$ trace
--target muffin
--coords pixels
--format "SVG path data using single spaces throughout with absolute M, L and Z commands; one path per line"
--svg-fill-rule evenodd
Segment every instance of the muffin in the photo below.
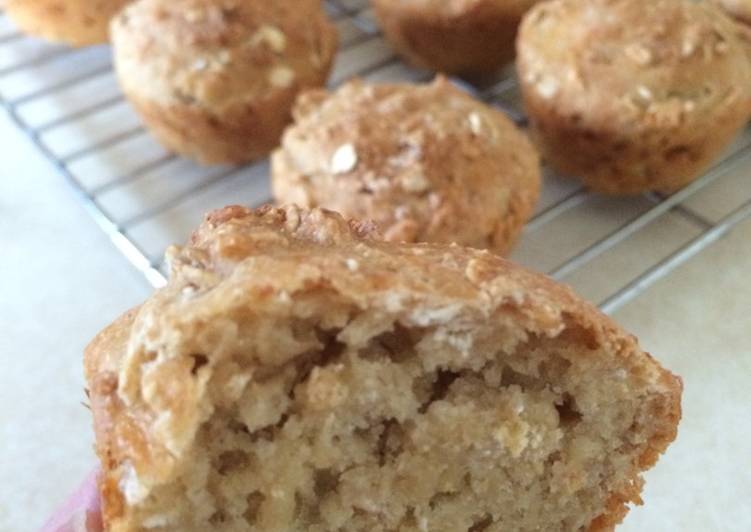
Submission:
M 8 15 L 24 32 L 50 40 L 64 43 L 74 46 L 85 46 L 107 42 L 109 24 L 112 17 L 124 6 L 133 0 L 5 0 L 5 9 Z
M 524 103 L 537 141 L 547 159 L 562 172 L 581 178 L 588 188 L 610 194 L 632 194 L 648 191 L 670 193 L 692 181 L 720 155 L 746 123 L 751 109 L 751 63 L 748 59 L 742 28 L 710 3 L 683 0 L 554 0 L 535 6 L 524 19 L 519 33 L 517 66 Z
M 518 26 L 524 13 L 540 0 L 374 0 L 372 5 L 386 36 L 399 52 L 416 65 L 445 73 L 471 76 L 488 75 L 514 58 L 514 44 Z
M 185 247 L 170 250 L 171 278 L 167 286 L 101 333 L 86 350 L 86 369 L 102 473 L 100 480 L 105 527 L 112 532 L 144 530 L 214 531 L 537 531 L 610 530 L 626 514 L 628 502 L 640 502 L 641 471 L 651 467 L 675 436 L 680 413 L 681 382 L 640 349 L 636 340 L 564 287 L 486 252 L 453 246 L 385 243 L 372 237 L 368 225 L 346 222 L 338 215 L 321 210 L 231 207 L 211 214 Z
M 738 20 L 747 24 L 751 24 L 751 0 L 711 0 L 715 3 L 721 6 L 726 11 Z
M 294 108 L 295 123 L 286 130 L 280 147 L 272 156 L 272 190 L 276 201 L 312 208 L 320 206 L 337 211 L 347 217 L 374 220 L 387 240 L 401 242 L 452 242 L 502 253 L 509 250 L 532 211 L 539 194 L 540 174 L 538 155 L 526 136 L 501 112 L 474 99 L 443 78 L 439 78 L 429 85 L 396 84 L 372 85 L 355 80 L 330 93 L 322 90 L 303 93 Z
M 277 145 L 282 132 L 290 119 L 290 110 L 299 91 L 325 84 L 335 54 L 337 41 L 336 30 L 324 14 L 319 0 L 287 0 L 271 2 L 250 2 L 239 0 L 139 0 L 127 8 L 113 21 L 112 30 L 116 71 L 124 92 L 156 137 L 171 150 L 204 163 L 240 163 L 266 155 Z

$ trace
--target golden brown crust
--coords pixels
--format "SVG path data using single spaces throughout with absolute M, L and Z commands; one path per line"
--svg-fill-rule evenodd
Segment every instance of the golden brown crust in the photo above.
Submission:
M 606 512 L 591 523 L 589 531 L 611 530 L 627 511 L 625 502 L 639 500 L 639 471 L 650 466 L 675 437 L 680 413 L 681 382 L 640 350 L 636 340 L 593 307 L 575 297 L 569 289 L 485 252 L 452 246 L 388 244 L 373 238 L 372 227 L 342 219 L 339 215 L 321 210 L 306 211 L 295 207 L 250 209 L 231 207 L 210 214 L 186 247 L 170 250 L 171 282 L 137 310 L 131 311 L 99 335 L 86 350 L 86 373 L 92 396 L 98 451 L 103 467 L 102 487 L 107 530 L 132 530 L 131 507 L 123 501 L 137 499 L 153 485 L 172 475 L 186 441 L 201 422 L 200 379 L 191 378 L 196 356 L 219 357 L 219 353 L 200 355 L 208 345 L 239 349 L 240 338 L 227 345 L 220 336 L 236 334 L 225 319 L 235 311 L 250 316 L 258 309 L 273 313 L 295 297 L 300 302 L 296 312 L 305 312 L 303 294 L 331 293 L 357 307 L 381 310 L 400 316 L 404 323 L 425 324 L 447 319 L 465 322 L 511 319 L 533 337 L 566 338 L 581 346 L 581 357 L 587 357 L 590 349 L 607 349 L 634 378 L 647 383 L 651 394 L 649 418 L 652 435 L 640 458 L 631 467 L 632 480 L 617 493 L 611 493 Z M 275 350 L 257 354 L 257 371 L 268 371 L 285 363 Z M 151 362 L 173 348 L 188 356 L 168 357 L 155 366 Z
M 136 314 L 138 309 L 132 309 L 124 314 L 95 337 L 86 349 L 84 360 L 85 374 L 88 384 L 91 409 L 93 414 L 96 443 L 96 451 L 102 466 L 102 473 L 99 478 L 99 486 L 102 499 L 103 520 L 107 524 L 124 512 L 124 501 L 118 486 L 118 479 L 114 476 L 123 454 L 118 445 L 115 428 L 124 417 L 123 406 L 116 395 L 118 371 Z
M 524 101 L 536 140 L 549 161 L 562 172 L 582 179 L 589 188 L 610 194 L 632 194 L 650 190 L 672 192 L 693 180 L 710 165 L 745 124 L 751 110 L 751 70 L 743 30 L 712 5 L 684 0 L 659 0 L 646 5 L 633 0 L 556 0 L 536 6 L 525 17 L 518 40 L 518 70 Z
M 107 42 L 110 19 L 123 7 L 133 0 L 7 0 L 4 6 L 8 14 L 20 27 L 24 32 L 53 41 L 58 41 L 74 46 L 85 46 Z
M 386 36 L 400 53 L 415 64 L 434 70 L 451 74 L 482 75 L 491 73 L 513 59 L 516 31 L 523 15 L 537 0 L 453 0 L 449 1 L 423 0 L 374 0 L 373 6 Z
M 298 91 L 323 85 L 329 73 L 337 45 L 336 30 L 326 17 L 318 0 L 298 2 L 244 2 L 237 0 L 190 0 L 178 4 L 163 0 L 143 0 L 131 6 L 113 21 L 112 30 L 116 70 L 124 91 L 161 142 L 171 149 L 205 163 L 234 163 L 252 160 L 266 154 L 277 144 L 284 127 L 290 120 L 290 110 Z
M 333 93 L 312 91 L 301 96 L 294 110 L 295 122 L 284 134 L 282 145 L 272 156 L 272 187 L 276 201 L 308 207 L 326 207 L 353 218 L 374 220 L 387 240 L 398 242 L 450 242 L 504 253 L 509 250 L 532 211 L 539 195 L 540 180 L 539 157 L 526 136 L 501 112 L 475 100 L 442 77 L 427 85 L 372 85 L 357 81 L 349 82 Z

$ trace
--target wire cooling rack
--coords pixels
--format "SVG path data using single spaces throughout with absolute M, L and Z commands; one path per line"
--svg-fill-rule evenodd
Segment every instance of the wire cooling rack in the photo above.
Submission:
M 151 138 L 121 95 L 112 72 L 110 50 L 105 46 L 74 50 L 23 36 L 0 11 L 0 101 L 15 122 L 74 189 L 82 205 L 132 265 L 157 287 L 165 283 L 164 249 L 171 243 L 184 241 L 206 211 L 232 203 L 259 205 L 271 199 L 266 161 L 243 167 L 201 167 L 165 151 Z M 541 202 L 512 257 L 523 264 L 574 286 L 579 292 L 597 302 L 605 312 L 612 312 L 681 264 L 705 249 L 751 215 L 751 135 L 746 131 L 714 168 L 680 192 L 667 197 L 652 193 L 629 199 L 605 198 L 585 191 L 577 183 L 546 172 Z M 325 3 L 340 32 L 340 51 L 330 85 L 335 86 L 353 75 L 375 81 L 426 81 L 432 75 L 404 65 L 382 39 L 365 0 L 332 0 Z M 480 98 L 503 109 L 519 124 L 525 123 L 515 79 L 511 70 L 491 83 L 463 86 Z

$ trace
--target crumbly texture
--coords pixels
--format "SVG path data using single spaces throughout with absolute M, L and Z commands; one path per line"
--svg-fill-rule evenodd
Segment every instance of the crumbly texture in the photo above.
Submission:
M 751 24 L 751 0 L 710 0 L 712 1 L 720 6 L 735 18 L 746 24 Z
M 517 64 L 524 102 L 534 134 L 546 158 L 563 173 L 581 178 L 590 189 L 613 194 L 631 194 L 647 191 L 672 192 L 696 178 L 719 156 L 745 124 L 751 111 L 751 63 L 748 56 L 747 32 L 711 3 L 686 0 L 655 0 L 648 2 L 633 0 L 554 0 L 538 5 L 526 15 L 519 32 Z
M 386 36 L 398 51 L 412 62 L 420 66 L 445 73 L 475 76 L 491 74 L 514 58 L 514 43 L 518 26 L 524 13 L 539 0 L 373 0 L 372 5 Z
M 344 221 L 339 215 L 321 210 L 229 207 L 210 214 L 186 247 L 170 250 L 172 274 L 167 286 L 98 335 L 86 351 L 86 370 L 102 472 L 100 480 L 105 526 L 108 531 L 473 531 L 611 531 L 627 512 L 627 502 L 640 502 L 641 471 L 651 466 L 674 438 L 680 414 L 681 382 L 640 349 L 635 339 L 565 288 L 488 253 L 454 246 L 390 244 L 373 239 L 370 226 Z
M 284 134 L 281 147 L 272 155 L 272 190 L 277 201 L 308 207 L 325 207 L 352 218 L 374 220 L 387 240 L 399 242 L 450 242 L 504 253 L 509 250 L 532 211 L 539 195 L 540 181 L 539 156 L 527 137 L 501 112 L 474 99 L 442 77 L 427 85 L 388 84 L 373 85 L 358 81 L 349 82 L 335 92 L 313 91 L 303 94 L 294 108 L 295 123 Z
M 8 15 L 23 31 L 32 35 L 78 47 L 92 45 L 107 42 L 110 19 L 122 8 L 133 0 L 5 0 L 5 9 Z
M 242 0 L 138 0 L 113 21 L 112 32 L 116 70 L 124 92 L 157 138 L 170 149 L 204 163 L 237 163 L 252 160 L 267 154 L 278 144 L 281 133 L 290 120 L 290 110 L 298 93 L 304 89 L 324 85 L 338 45 L 336 30 L 323 11 L 320 0 L 289 0 L 266 2 L 250 2 Z

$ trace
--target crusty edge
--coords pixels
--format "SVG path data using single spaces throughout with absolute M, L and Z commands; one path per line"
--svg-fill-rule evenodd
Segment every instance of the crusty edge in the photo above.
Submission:
M 85 375 L 88 387 L 96 441 L 95 449 L 101 465 L 101 473 L 98 480 L 102 506 L 102 518 L 105 530 L 115 530 L 113 523 L 125 515 L 125 503 L 119 487 L 119 479 L 116 475 L 116 470 L 122 457 L 118 455 L 114 429 L 123 409 L 117 394 L 117 366 L 124 354 L 131 328 L 139 309 L 137 307 L 126 312 L 102 331 L 89 343 L 84 352 L 84 361 Z
M 644 482 L 640 474 L 654 466 L 660 456 L 677 437 L 677 428 L 682 415 L 682 411 L 680 399 L 683 391 L 683 383 L 681 378 L 661 368 L 661 380 L 667 390 L 664 396 L 668 399 L 662 406 L 662 430 L 656 432 L 652 439 L 647 442 L 647 448 L 638 459 L 638 469 L 630 480 L 629 487 L 620 492 L 612 493 L 606 504 L 606 511 L 591 522 L 587 532 L 609 532 L 614 530 L 617 525 L 621 523 L 629 512 L 629 502 L 640 506 L 643 502 L 640 496 L 643 488 Z

